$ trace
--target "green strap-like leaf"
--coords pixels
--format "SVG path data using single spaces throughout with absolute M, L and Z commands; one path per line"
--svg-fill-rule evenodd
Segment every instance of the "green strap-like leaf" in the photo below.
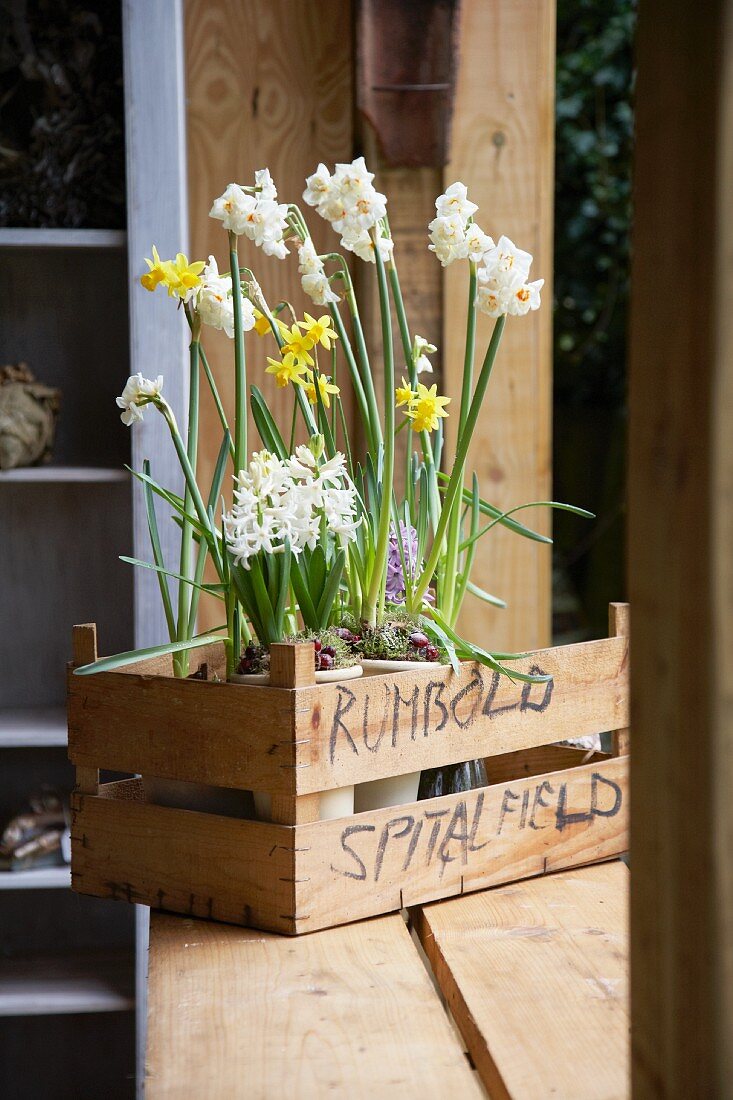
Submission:
M 270 412 L 263 394 L 254 384 L 250 389 L 251 401 L 250 401 L 253 418 L 263 444 L 270 452 L 276 455 L 284 462 L 288 457 L 288 451 L 277 426 Z
M 143 489 L 146 511 L 147 522 L 154 561 L 160 570 L 164 570 L 165 563 L 159 536 L 152 489 L 149 484 L 143 484 Z M 158 580 L 170 641 L 176 640 L 176 625 L 168 583 L 163 573 L 159 571 Z M 146 459 L 143 464 L 143 469 L 146 476 L 150 477 L 150 462 Z
M 224 637 L 214 635 L 215 631 L 226 629 L 225 625 L 216 627 L 202 635 L 185 641 L 168 643 L 154 647 L 129 651 L 101 658 L 94 662 L 74 669 L 74 675 L 89 675 L 113 670 L 146 659 L 196 648 L 209 644 L 213 641 L 226 641 Z

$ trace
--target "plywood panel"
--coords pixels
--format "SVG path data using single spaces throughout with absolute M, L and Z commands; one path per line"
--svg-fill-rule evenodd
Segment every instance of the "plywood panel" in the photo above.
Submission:
M 461 11 L 460 58 L 450 162 L 445 171 L 445 181 L 462 180 L 481 209 L 476 220 L 495 238 L 504 233 L 535 256 L 532 276 L 546 279 L 541 310 L 527 317 L 509 319 L 468 466 L 477 470 L 483 497 L 503 508 L 548 497 L 550 486 L 553 144 L 554 132 L 554 0 L 464 0 Z M 550 554 L 547 547 L 527 541 L 499 528 L 480 541 L 474 572 L 474 583 L 508 600 L 508 610 L 495 610 L 468 595 L 460 625 L 465 635 L 493 648 L 509 650 L 548 644 L 550 627 Z M 468 275 L 466 265 L 455 263 L 446 273 L 444 324 L 444 361 L 448 390 L 458 399 L 462 374 Z M 477 354 L 483 356 L 493 323 L 483 316 L 478 326 Z M 550 532 L 550 518 L 538 511 L 523 517 L 540 531 Z M 452 421 L 446 421 L 449 441 Z
M 185 0 L 189 204 L 191 251 L 197 258 L 215 254 L 222 269 L 229 269 L 226 232 L 208 216 L 212 201 L 232 181 L 251 182 L 256 169 L 269 165 L 282 201 L 300 202 L 305 178 L 321 161 L 351 160 L 352 151 L 351 5 L 335 0 L 315 4 L 300 0 Z M 288 298 L 300 314 L 310 301 L 302 295 L 295 255 L 284 261 L 266 257 L 249 242 L 242 242 L 242 257 L 254 270 L 271 305 Z M 278 391 L 264 372 L 272 345 L 253 334 L 248 339 L 248 378 L 266 391 L 273 414 L 289 427 L 292 408 L 292 390 Z M 207 332 L 205 345 L 227 410 L 232 410 L 234 387 L 232 344 L 223 335 Z M 222 437 L 214 405 L 204 401 L 199 468 L 203 482 L 208 483 Z M 317 247 L 322 252 L 334 247 L 338 239 L 326 223 L 313 212 L 308 221 Z M 211 626 L 220 621 L 220 608 L 202 601 L 201 626 Z M 261 445 L 253 434 L 249 450 Z
M 418 934 L 481 1077 L 493 1097 L 525 1100 L 553 1096 L 569 1100 L 621 1100 L 629 1095 L 628 938 L 627 926 L 628 870 L 617 862 L 570 871 L 425 907 L 417 915 Z
M 149 1029 L 146 1088 L 148 1100 L 166 1100 L 191 1095 L 230 1100 L 268 1100 L 273 1097 L 370 1099 L 376 1097 L 428 1100 L 454 1095 L 467 1099 L 483 1095 L 399 915 L 318 933 L 295 942 L 278 936 L 155 914 L 151 923 Z

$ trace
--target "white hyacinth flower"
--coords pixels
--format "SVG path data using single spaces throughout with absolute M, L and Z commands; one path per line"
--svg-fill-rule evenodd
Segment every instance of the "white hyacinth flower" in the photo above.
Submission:
M 249 569 L 251 558 L 262 551 L 268 554 L 283 553 L 287 542 L 296 556 L 306 547 L 315 548 L 322 536 L 322 520 L 330 532 L 338 538 L 354 538 L 359 521 L 356 517 L 356 491 L 348 476 L 344 456 L 339 453 L 321 466 L 308 447 L 302 446 L 285 462 L 265 450 L 254 454 L 247 470 L 242 470 L 237 477 L 232 510 L 224 515 L 224 527 L 228 546 L 235 562 Z
M 161 394 L 163 383 L 163 376 L 159 375 L 155 381 L 144 378 L 141 372 L 129 377 L 120 397 L 116 398 L 116 404 L 122 410 L 121 419 L 126 426 L 130 426 L 134 423 L 143 419 L 143 407 Z

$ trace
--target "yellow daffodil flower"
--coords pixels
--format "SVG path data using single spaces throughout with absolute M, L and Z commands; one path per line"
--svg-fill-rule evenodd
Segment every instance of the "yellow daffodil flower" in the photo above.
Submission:
M 410 406 L 415 399 L 416 395 L 412 390 L 409 384 L 402 376 L 402 386 L 396 388 L 395 393 L 396 406 L 399 407 L 405 405 Z
M 314 346 L 314 342 L 308 335 L 300 333 L 296 325 L 289 329 L 283 329 L 283 336 L 286 342 L 280 351 L 284 354 L 287 352 L 291 353 L 310 366 L 314 366 L 314 359 L 309 353 Z
M 152 247 L 152 260 L 145 257 L 145 261 L 148 266 L 149 270 L 141 276 L 140 281 L 141 285 L 147 290 L 153 292 L 161 282 L 166 282 L 168 277 L 167 269 L 170 265 L 170 261 L 162 261 L 154 244 Z
M 324 408 L 330 409 L 330 395 L 336 395 L 340 394 L 340 388 L 336 385 L 330 382 L 330 377 L 319 373 L 317 377 L 320 395 Z M 312 371 L 307 371 L 305 382 L 298 378 L 297 383 L 302 386 L 310 403 L 316 406 L 317 402 L 317 398 L 314 375 Z
M 254 309 L 255 322 L 254 331 L 260 336 L 264 336 L 271 331 L 271 327 L 268 318 L 258 310 Z
M 268 357 L 266 372 L 274 375 L 278 388 L 284 388 L 290 383 L 303 384 L 302 376 L 306 369 L 306 365 L 291 353 L 286 353 L 280 360 Z
M 417 382 L 417 390 L 412 404 L 407 411 L 407 415 L 412 421 L 412 429 L 416 432 L 435 430 L 438 426 L 440 418 L 449 416 L 444 407 L 451 399 L 437 395 L 437 385 L 433 384 L 429 390 L 424 384 Z
M 331 343 L 338 339 L 338 335 L 331 325 L 331 319 L 328 315 L 324 315 L 316 320 L 309 313 L 305 312 L 303 321 L 297 322 L 298 327 L 304 330 L 307 337 L 312 340 L 314 346 L 320 343 L 327 351 L 331 349 Z
M 163 265 L 166 269 L 166 280 L 169 296 L 176 296 L 185 301 L 189 298 L 191 294 L 201 283 L 200 275 L 206 266 L 204 261 L 197 261 L 190 263 L 184 254 L 178 253 L 174 261 L 169 261 L 167 265 Z

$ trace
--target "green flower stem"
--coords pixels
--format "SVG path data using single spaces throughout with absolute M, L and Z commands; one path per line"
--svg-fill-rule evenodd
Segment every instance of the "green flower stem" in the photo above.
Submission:
M 441 608 L 444 618 L 454 628 L 460 606 L 460 592 L 457 584 L 462 522 L 461 516 L 462 510 L 461 506 L 463 493 L 452 504 L 447 538 L 444 583 L 442 591 Z M 466 336 L 460 409 L 458 428 L 458 438 L 464 429 L 470 406 L 473 384 L 473 367 L 475 352 L 477 275 L 475 263 L 470 262 Z M 462 491 L 465 466 L 465 458 L 459 473 Z
M 458 439 L 454 467 L 444 497 L 440 518 L 431 551 L 413 595 L 414 606 L 418 608 L 435 572 L 441 552 L 441 546 L 455 500 L 463 490 L 463 472 L 471 440 L 486 391 L 506 321 L 505 314 L 497 319 L 476 386 L 463 430 Z
M 412 352 L 412 345 L 396 263 L 393 257 L 389 264 L 389 279 L 396 311 L 406 367 L 409 373 L 410 386 L 414 391 L 417 380 L 417 375 Z M 420 437 L 423 459 L 428 475 L 429 499 L 429 511 L 433 532 L 437 530 L 441 507 L 438 482 L 429 433 L 423 430 Z M 410 477 L 410 456 L 408 447 L 406 478 Z
M 234 442 L 234 470 L 236 474 L 247 465 L 247 384 L 244 334 L 242 320 L 242 301 L 237 238 L 235 233 L 229 232 L 230 260 L 233 298 L 235 370 L 235 419 Z
M 375 251 L 381 318 L 384 368 L 385 418 L 385 437 L 388 442 L 384 450 L 384 458 L 380 512 L 372 573 L 363 614 L 369 625 L 376 626 L 376 613 L 386 573 L 389 531 L 392 508 L 394 465 L 394 449 L 393 440 L 395 413 L 394 394 L 394 363 L 390 305 L 388 288 L 384 264 L 377 245 Z
M 215 567 L 221 581 L 225 581 L 224 572 L 220 553 L 216 540 L 216 532 L 212 529 L 209 517 L 198 487 L 193 469 L 190 463 L 186 449 L 183 444 L 172 409 L 162 397 L 157 397 L 153 403 L 158 407 L 168 424 L 173 443 L 186 480 L 186 487 L 201 525 L 210 538 L 210 550 Z M 183 519 L 183 526 L 187 522 Z
M 186 451 L 187 461 L 195 476 L 197 461 L 199 405 L 199 339 L 200 321 L 194 316 L 192 326 L 192 338 L 189 349 L 189 395 Z M 188 640 L 192 636 L 190 619 L 194 588 L 179 580 L 176 641 Z M 192 577 L 193 533 L 190 522 L 184 518 L 182 527 L 179 562 L 179 574 L 185 578 Z M 186 650 L 173 654 L 174 673 L 183 678 L 188 674 L 189 660 Z M 191 512 L 192 498 L 187 480 L 184 495 L 184 511 Z
M 332 318 L 342 346 L 351 377 L 355 395 L 359 408 L 359 412 L 366 429 L 368 447 L 373 456 L 376 456 L 377 447 L 364 389 L 351 345 L 340 315 L 336 306 L 332 304 L 329 309 Z
M 379 412 L 363 329 L 352 282 L 349 276 L 346 286 L 346 299 L 352 321 L 361 368 L 361 375 L 372 425 L 372 433 L 377 445 L 381 442 L 382 438 Z
M 215 381 L 202 345 L 199 351 L 201 364 L 204 370 L 223 430 L 229 432 L 229 426 Z M 233 440 L 230 444 L 230 451 L 233 462 L 234 460 L 235 451 Z

